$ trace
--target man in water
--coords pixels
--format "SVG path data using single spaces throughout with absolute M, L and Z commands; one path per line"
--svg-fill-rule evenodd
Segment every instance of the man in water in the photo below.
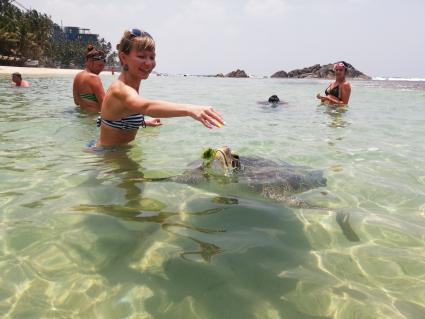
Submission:
M 277 95 L 273 95 L 269 97 L 268 100 L 264 101 L 258 101 L 257 104 L 266 105 L 264 106 L 275 108 L 279 105 L 287 104 L 287 102 L 281 101 Z
M 277 95 L 273 95 L 269 97 L 268 102 L 273 103 L 271 104 L 279 103 L 280 101 L 280 100 Z
M 16 87 L 29 87 L 29 83 L 26 81 L 22 79 L 22 75 L 20 73 L 16 72 L 12 74 L 12 81 Z

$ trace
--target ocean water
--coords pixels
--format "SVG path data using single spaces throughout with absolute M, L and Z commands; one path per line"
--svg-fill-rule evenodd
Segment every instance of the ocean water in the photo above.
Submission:
M 405 81 L 353 81 L 350 105 L 344 112 L 318 105 L 314 97 L 327 86 L 326 80 L 232 79 L 185 77 L 153 77 L 142 83 L 141 94 L 149 98 L 212 105 L 221 112 L 228 125 L 211 131 L 189 118 L 163 119 L 163 127 L 142 129 L 129 148 L 115 152 L 99 153 L 87 151 L 86 145 L 98 136 L 94 116 L 77 110 L 72 104 L 72 76 L 27 76 L 31 88 L 11 88 L 8 77 L 0 76 L 0 318 L 7 318 L 360 318 L 425 318 L 425 82 Z M 237 184 L 231 188 L 218 184 L 200 186 L 145 180 L 179 174 L 207 148 L 228 145 L 241 156 L 253 155 L 323 170 L 328 186 L 310 190 L 297 196 L 316 205 L 316 209 L 294 208 L 245 191 Z M 360 241 L 349 241 L 339 225 L 336 216 L 343 210 Z M 273 94 L 289 103 L 275 108 L 257 103 Z M 106 73 L 101 77 L 106 87 L 114 78 Z

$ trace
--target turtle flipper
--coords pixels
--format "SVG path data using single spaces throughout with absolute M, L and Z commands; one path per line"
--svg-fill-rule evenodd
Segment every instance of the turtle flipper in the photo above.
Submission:
M 204 176 L 196 174 L 192 175 L 179 175 L 168 178 L 168 182 L 169 181 L 182 184 L 186 184 L 195 185 L 200 184 L 205 181 L 206 181 L 206 178 Z
M 296 208 L 315 209 L 319 209 L 322 207 L 319 207 L 310 203 L 303 199 L 295 196 L 291 196 L 284 198 L 284 202 L 283 200 L 282 202 L 291 207 Z
M 264 187 L 261 194 L 266 198 L 282 203 L 289 207 L 294 208 L 304 208 L 309 209 L 318 208 L 317 206 L 313 205 L 306 201 L 298 197 L 285 195 L 281 188 L 279 187 Z
M 349 217 L 350 217 L 348 213 L 340 211 L 336 213 L 336 220 L 342 231 L 344 235 L 347 239 L 348 240 L 352 242 L 356 242 L 360 241 L 359 237 L 358 236 L 354 231 L 351 226 L 349 221 Z
M 283 203 L 284 204 L 289 207 L 294 208 L 319 209 L 328 210 L 327 208 L 314 205 L 302 199 L 295 196 L 285 196 L 279 187 L 264 187 L 262 191 L 262 195 L 266 198 Z M 339 211 L 336 214 L 336 220 L 342 231 L 344 235 L 348 240 L 352 242 L 356 242 L 360 241 L 359 237 L 354 231 L 351 226 L 349 220 L 349 214 L 345 212 Z

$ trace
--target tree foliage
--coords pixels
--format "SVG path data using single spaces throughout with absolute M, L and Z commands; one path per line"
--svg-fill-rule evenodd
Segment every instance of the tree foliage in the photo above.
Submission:
M 19 57 L 25 59 L 39 60 L 41 65 L 67 67 L 82 67 L 85 62 L 85 53 L 88 43 L 81 41 L 71 41 L 66 39 L 63 33 L 60 32 L 54 36 L 54 23 L 50 17 L 35 10 L 22 11 L 12 4 L 10 0 L 0 0 L 0 55 Z M 111 44 L 102 38 L 95 43 L 92 43 L 95 48 L 102 50 L 108 55 L 107 60 L 111 63 L 115 60 L 113 52 L 111 58 Z

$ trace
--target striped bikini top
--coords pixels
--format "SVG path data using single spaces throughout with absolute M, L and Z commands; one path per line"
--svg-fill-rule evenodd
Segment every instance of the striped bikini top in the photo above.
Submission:
M 93 93 L 81 93 L 83 94 L 79 94 L 81 98 L 83 98 L 91 101 L 98 102 L 98 101 L 95 94 Z
M 117 120 L 110 120 L 104 119 L 99 116 L 97 119 L 97 126 L 100 127 L 101 123 L 103 123 L 111 127 L 123 130 L 136 129 L 138 129 L 141 125 L 144 129 L 146 126 L 144 119 L 144 116 L 141 114 L 134 114 L 129 116 L 128 117 Z

